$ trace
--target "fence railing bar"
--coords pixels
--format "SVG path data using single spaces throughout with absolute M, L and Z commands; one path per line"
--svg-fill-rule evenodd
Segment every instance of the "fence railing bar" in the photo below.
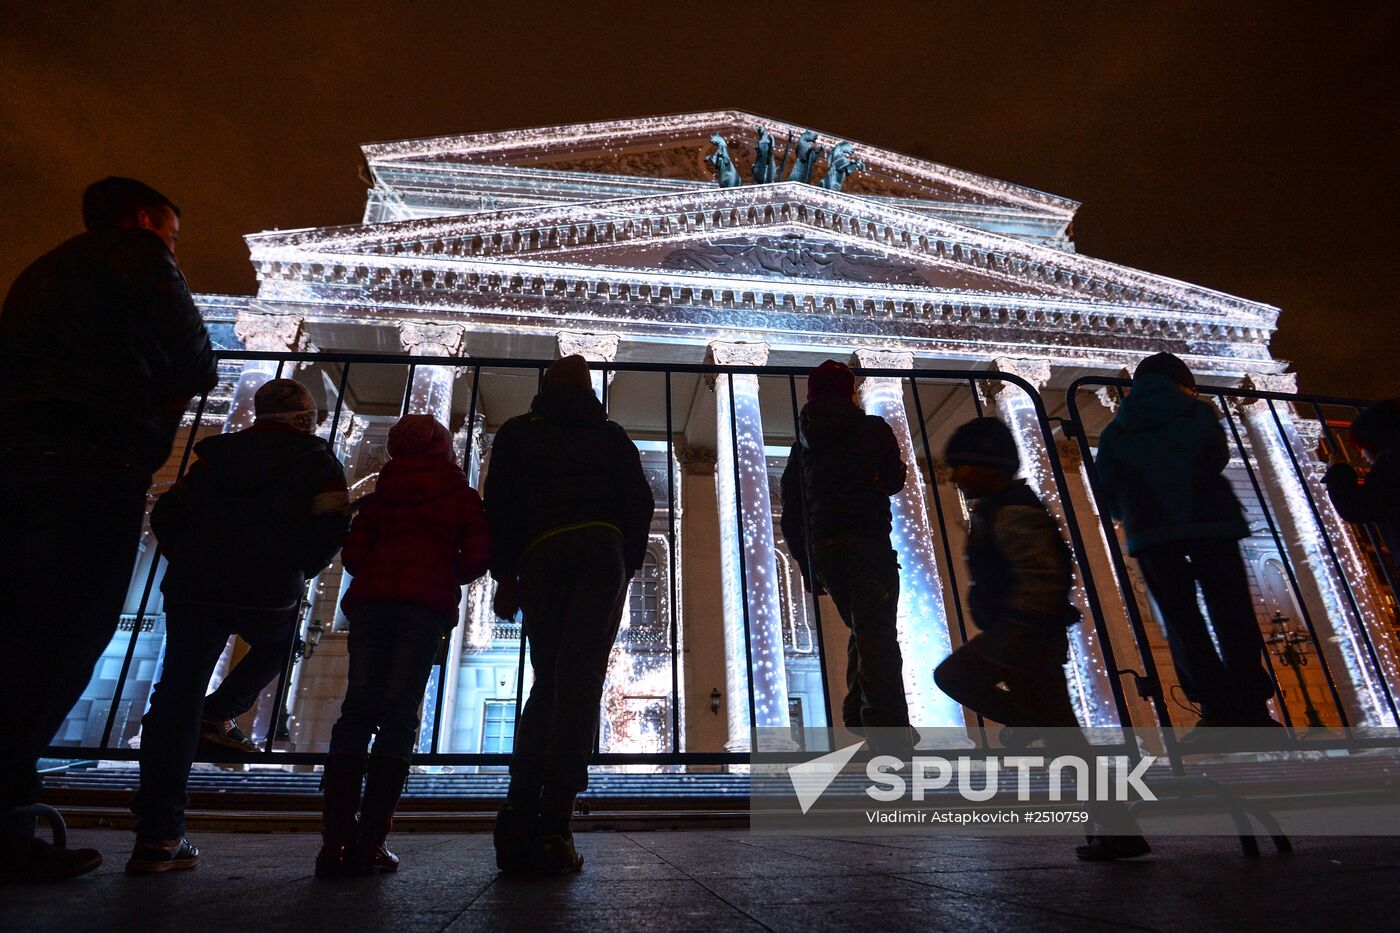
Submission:
M 676 497 L 675 473 L 677 466 L 674 450 L 674 436 L 672 402 L 672 381 L 669 369 L 663 371 L 664 383 L 664 400 L 666 411 L 666 446 L 665 467 L 667 479 L 667 514 L 668 576 L 668 616 L 671 689 L 671 749 L 673 754 L 680 754 L 680 715 L 681 699 L 679 679 L 677 560 Z

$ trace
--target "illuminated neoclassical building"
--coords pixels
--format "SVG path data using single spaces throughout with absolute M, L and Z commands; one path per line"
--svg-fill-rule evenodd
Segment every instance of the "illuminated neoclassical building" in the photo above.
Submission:
M 432 413 L 456 431 L 463 460 L 477 480 L 489 469 L 492 431 L 530 403 L 536 371 L 472 369 L 473 359 L 548 359 L 575 351 L 597 362 L 810 366 L 832 357 L 874 369 L 1016 374 L 1039 390 L 1052 414 L 1064 414 L 1064 387 L 1081 375 L 1118 376 L 1147 354 L 1166 349 L 1181 355 L 1205 383 L 1291 388 L 1294 379 L 1268 351 L 1278 309 L 1077 253 L 1072 235 L 1076 201 L 876 148 L 732 110 L 693 114 L 365 145 L 371 185 L 361 223 L 247 236 L 259 290 L 251 298 L 205 297 L 203 303 L 225 345 L 263 351 L 364 351 L 461 358 L 461 367 L 355 367 L 339 395 L 341 367 L 319 361 L 297 371 L 330 410 L 342 408 L 336 442 L 356 490 L 368 491 L 383 460 L 386 430 L 403 407 Z M 660 375 L 628 371 L 595 378 L 612 414 L 640 444 L 659 501 L 651 560 L 636 582 L 609 676 L 600 746 L 605 751 L 742 750 L 751 716 L 761 725 L 821 726 L 841 698 L 845 634 L 830 604 L 810 605 L 778 530 L 776 484 L 794 428 L 786 379 L 672 377 L 669 412 Z M 1074 445 L 1042 443 L 1028 395 L 1011 385 L 904 381 L 886 376 L 862 382 L 862 404 L 889 420 L 916 472 L 893 506 L 903 581 L 899 616 L 910 704 L 918 724 L 963 726 L 964 712 L 935 689 L 930 670 L 965 634 L 953 610 L 967 581 L 959 560 L 965 506 L 926 453 L 981 407 L 1009 421 L 1022 444 L 1028 477 L 1057 505 L 1048 458 L 1064 466 L 1119 664 L 1131 668 L 1138 657 Z M 1234 411 L 1285 542 L 1280 553 L 1241 465 L 1232 469 L 1258 533 L 1245 541 L 1263 628 L 1275 614 L 1296 620 L 1306 608 L 1323 635 L 1349 722 L 1389 723 L 1381 680 L 1392 677 L 1393 603 L 1367 582 L 1366 555 L 1328 508 L 1315 516 L 1301 501 L 1316 475 L 1289 468 L 1285 441 L 1309 464 L 1318 425 L 1244 404 Z M 473 588 L 425 709 L 443 706 L 440 751 L 509 751 L 517 696 L 519 628 L 491 618 L 485 584 Z M 304 623 L 320 642 L 295 669 L 284 741 L 298 750 L 323 749 L 344 687 L 344 622 L 334 607 L 344 583 L 337 564 L 316 580 Z M 1098 636 L 1088 623 L 1074 629 L 1071 680 L 1081 718 L 1097 726 L 1117 721 Z M 200 430 L 234 429 L 249 422 L 252 392 L 276 367 L 258 363 L 230 376 Z M 1329 722 L 1337 718 L 1315 664 L 1297 684 L 1280 669 L 1285 700 L 1301 722 L 1304 688 Z M 1343 610 L 1345 579 L 1317 550 L 1324 529 L 1337 543 L 1360 603 L 1360 616 Z M 1091 436 L 1110 418 L 1113 396 L 1085 403 Z M 1153 652 L 1171 678 L 1164 638 L 1153 625 Z M 148 649 L 147 685 L 158 659 L 158 620 Z M 257 714 L 260 735 L 272 724 L 270 694 Z M 1370 659 L 1359 635 L 1364 626 L 1380 650 Z M 84 731 L 81 707 L 69 725 L 70 740 Z M 1285 581 L 1285 556 L 1296 570 L 1296 586 Z M 123 693 L 140 710 L 140 684 Z M 1132 695 L 1134 719 L 1152 714 Z M 1152 612 L 1140 586 L 1130 597 Z

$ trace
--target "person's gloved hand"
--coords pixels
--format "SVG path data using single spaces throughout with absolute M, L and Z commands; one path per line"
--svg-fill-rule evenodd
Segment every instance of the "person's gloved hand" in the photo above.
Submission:
M 493 610 L 498 617 L 507 620 L 513 620 L 520 608 L 519 589 L 518 580 L 497 580 L 497 587 L 493 602 Z

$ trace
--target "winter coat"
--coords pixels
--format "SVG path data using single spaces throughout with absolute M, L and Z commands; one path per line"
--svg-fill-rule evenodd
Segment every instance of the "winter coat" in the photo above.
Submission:
M 190 398 L 214 387 L 218 375 L 207 331 L 174 258 L 158 235 L 136 228 L 85 233 L 71 239 L 38 259 L 21 273 L 6 296 L 0 326 L 0 444 L 11 448 L 51 450 L 105 465 L 153 473 L 167 460 L 182 411 Z
M 306 580 L 328 565 L 340 548 L 348 525 L 347 492 L 344 472 L 324 440 L 285 425 L 264 424 L 202 440 L 194 449 L 196 457 L 187 473 L 158 500 L 151 517 L 151 527 L 169 564 L 161 588 L 167 600 L 271 609 L 291 608 L 301 600 Z
M 808 581 L 811 575 L 807 565 L 809 533 L 812 542 L 839 536 L 861 537 L 888 543 L 891 530 L 890 497 L 902 491 L 908 471 L 893 431 L 881 417 L 866 414 L 850 399 L 828 394 L 809 401 L 800 413 L 798 440 L 791 449 L 781 482 L 783 505 L 781 527 L 789 549 Z
M 634 574 L 643 563 L 656 504 L 636 447 L 623 428 L 609 419 L 591 388 L 559 387 L 536 395 L 528 412 L 505 422 L 494 437 L 485 489 L 485 506 L 497 544 L 491 571 L 496 580 L 514 580 L 519 575 L 522 559 L 535 544 L 546 537 L 584 527 L 602 526 L 614 529 L 621 536 L 627 573 Z
M 1111 514 L 1123 522 L 1130 554 L 1157 544 L 1204 538 L 1241 539 L 1249 534 L 1239 501 L 1222 473 L 1229 461 L 1229 447 L 1214 408 L 1182 391 L 1171 378 L 1153 374 L 1136 379 L 1113 421 L 1102 431 L 1095 460 L 1102 494 Z
M 1081 618 L 1068 597 L 1072 582 L 1072 558 L 1059 524 L 1024 480 L 1016 480 L 1002 491 L 979 499 L 971 511 L 966 554 L 970 579 L 969 604 L 976 626 L 991 637 L 1002 638 L 1018 635 L 1043 643 L 1059 655 L 1068 648 L 1065 628 Z
M 407 440 L 400 429 L 408 419 L 403 419 L 389 434 L 390 459 L 381 470 L 373 493 L 361 499 L 342 553 L 342 563 L 353 579 L 342 601 L 342 610 L 350 616 L 358 605 L 374 602 L 396 602 L 420 605 L 452 618 L 454 625 L 462 587 L 482 576 L 490 565 L 493 543 L 479 495 L 453 459 L 450 436 L 443 425 L 435 423 L 432 439 L 424 444 Z
M 1346 463 L 1333 464 L 1323 476 L 1331 501 L 1342 518 L 1352 523 L 1375 523 L 1398 569 L 1400 569 L 1400 445 L 1381 451 L 1376 457 L 1363 482 L 1358 482 L 1357 472 Z

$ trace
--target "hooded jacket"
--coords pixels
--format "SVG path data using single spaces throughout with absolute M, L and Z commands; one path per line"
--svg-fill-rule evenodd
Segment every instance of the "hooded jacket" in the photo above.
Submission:
M 491 563 L 492 539 L 479 496 L 453 458 L 450 436 L 446 428 L 427 415 L 407 415 L 389 432 L 388 449 L 391 459 L 382 467 L 374 492 L 363 498 L 342 552 L 343 566 L 354 577 L 341 605 L 348 615 L 358 606 L 372 602 L 399 602 L 419 605 L 451 617 L 454 625 L 462 586 L 480 577 Z
M 792 446 L 781 483 L 783 504 L 781 527 L 790 552 L 810 581 L 807 540 L 816 541 L 839 536 L 853 536 L 888 542 L 891 530 L 890 497 L 904 489 L 907 469 L 893 431 L 881 417 L 866 414 L 850 399 L 835 395 L 822 395 L 808 402 L 799 415 L 798 442 Z
M 1352 428 L 1353 440 L 1372 456 L 1373 460 L 1363 482 L 1359 482 L 1356 470 L 1346 463 L 1333 464 L 1322 477 L 1332 503 L 1343 519 L 1355 523 L 1375 523 L 1397 568 L 1400 569 L 1400 400 L 1392 400 L 1372 406 L 1357 417 Z
M 1156 544 L 1203 538 L 1243 538 L 1249 534 L 1243 511 L 1227 479 L 1222 474 L 1229 461 L 1229 447 L 1214 408 L 1182 391 L 1176 382 L 1166 376 L 1151 374 L 1135 379 L 1114 420 L 1102 431 L 1095 460 L 1102 494 L 1112 515 L 1124 523 L 1129 553 L 1135 554 Z
M 255 425 L 246 430 L 207 438 L 193 448 L 197 458 L 184 476 L 158 500 L 151 516 L 151 527 L 169 563 L 161 588 L 168 601 L 208 603 L 266 609 L 290 609 L 301 599 L 306 580 L 328 565 L 340 547 L 348 524 L 346 481 L 341 467 L 324 440 L 284 425 Z
M 106 465 L 154 473 L 168 458 L 181 413 L 190 398 L 214 387 L 218 376 L 210 339 L 174 258 L 156 233 L 134 228 L 91 232 L 74 237 L 35 261 L 19 275 L 7 295 L 0 323 L 0 444 L 9 447 L 58 451 Z
M 485 506 L 497 544 L 491 573 L 498 580 L 513 580 L 519 575 L 522 559 L 543 537 L 589 526 L 603 526 L 615 529 L 621 537 L 627 571 L 634 574 L 643 563 L 656 504 L 636 447 L 622 427 L 608 419 L 592 388 L 561 385 L 550 387 L 534 398 L 530 410 L 505 422 L 494 438 L 485 489 Z

